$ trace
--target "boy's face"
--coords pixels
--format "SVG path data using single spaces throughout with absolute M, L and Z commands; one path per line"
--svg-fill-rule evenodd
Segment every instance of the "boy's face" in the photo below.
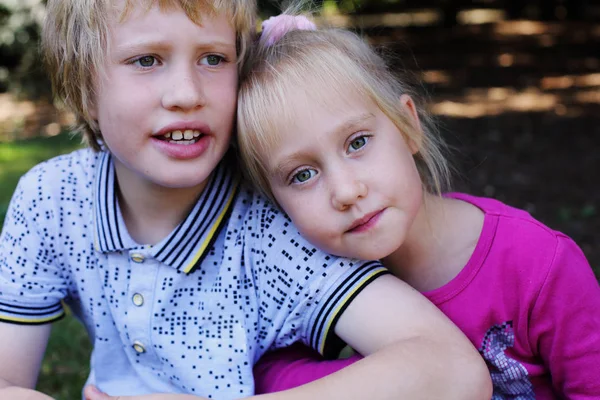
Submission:
M 325 106 L 298 93 L 290 105 L 294 110 L 294 122 L 285 124 L 285 129 L 279 129 L 277 142 L 270 148 L 268 161 L 269 179 L 273 194 L 303 235 L 314 244 L 332 254 L 363 259 L 378 259 L 388 256 L 405 242 L 422 204 L 422 185 L 413 156 L 417 148 L 406 141 L 394 123 L 370 99 L 349 93 L 346 97 L 334 93 L 324 95 Z
M 106 145 L 115 158 L 115 166 L 121 185 L 132 183 L 132 179 L 144 184 L 173 188 L 203 188 L 206 181 L 228 148 L 232 130 L 237 97 L 236 32 L 225 15 L 204 16 L 200 27 L 191 21 L 181 9 L 160 10 L 156 4 L 148 10 L 136 5 L 122 22 L 117 11 L 110 26 L 109 49 L 105 63 L 105 73 L 98 76 L 94 115 L 98 122 Z

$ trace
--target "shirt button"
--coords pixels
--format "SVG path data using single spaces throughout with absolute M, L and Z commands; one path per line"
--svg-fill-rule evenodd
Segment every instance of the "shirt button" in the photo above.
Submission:
M 137 341 L 134 341 L 133 346 L 134 350 L 139 354 L 141 354 L 145 352 L 146 351 L 144 346 L 141 342 Z
M 133 262 L 138 263 L 143 263 L 144 261 L 144 257 L 142 254 L 138 253 L 132 253 L 130 257 Z
M 144 301 L 144 299 L 142 295 L 138 293 L 135 293 L 132 298 L 132 301 L 134 305 L 139 307 L 143 305 Z

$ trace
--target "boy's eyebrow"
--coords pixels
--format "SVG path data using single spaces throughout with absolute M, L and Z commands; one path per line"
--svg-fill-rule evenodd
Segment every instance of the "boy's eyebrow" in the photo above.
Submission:
M 118 52 L 145 51 L 149 48 L 160 50 L 167 50 L 173 47 L 171 43 L 159 40 L 147 39 L 149 40 L 141 40 L 130 42 L 125 42 L 114 47 Z M 208 41 L 198 43 L 197 48 L 204 48 L 227 49 L 227 51 L 236 51 L 236 44 L 218 40 L 206 40 Z
M 349 118 L 330 131 L 324 134 L 329 135 L 337 135 L 345 132 L 357 130 L 367 121 L 375 117 L 375 115 L 369 111 Z M 305 157 L 305 151 L 301 149 L 285 156 L 285 158 L 272 169 L 271 174 L 279 179 L 283 180 L 287 178 L 288 170 L 293 167 L 294 167 L 297 162 Z

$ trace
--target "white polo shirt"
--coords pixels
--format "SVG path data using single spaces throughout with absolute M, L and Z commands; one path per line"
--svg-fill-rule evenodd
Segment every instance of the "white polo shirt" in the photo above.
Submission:
M 284 214 L 238 179 L 232 163 L 224 161 L 218 166 L 196 204 L 184 221 L 163 241 L 153 246 L 138 245 L 128 234 L 117 202 L 114 168 L 110 154 L 86 149 L 50 160 L 35 167 L 22 178 L 13 196 L 0 239 L 0 320 L 20 324 L 39 324 L 54 321 L 63 315 L 63 304 L 68 304 L 85 325 L 94 346 L 89 381 L 111 395 L 131 395 L 161 392 L 184 392 L 212 398 L 231 399 L 254 394 L 252 366 L 265 351 L 300 341 L 324 353 L 335 348 L 333 328 L 342 311 L 362 288 L 386 271 L 379 263 L 336 258 L 319 251 L 301 237 Z

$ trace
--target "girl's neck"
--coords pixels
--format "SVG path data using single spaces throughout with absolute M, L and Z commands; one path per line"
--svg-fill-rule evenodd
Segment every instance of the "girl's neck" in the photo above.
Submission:
M 185 217 L 193 206 L 199 195 L 206 185 L 206 181 L 201 185 L 189 188 L 167 188 L 142 179 L 134 172 L 122 165 L 116 159 L 115 168 L 118 184 L 118 199 L 121 212 L 129 234 L 136 243 L 154 245 L 168 236 Z
M 479 238 L 483 224 L 484 214 L 480 209 L 463 201 L 424 194 L 424 201 L 410 230 L 404 243 L 394 253 L 383 259 L 384 264 L 392 273 L 418 290 L 424 292 L 436 289 L 450 282 L 464 267 L 472 255 Z

